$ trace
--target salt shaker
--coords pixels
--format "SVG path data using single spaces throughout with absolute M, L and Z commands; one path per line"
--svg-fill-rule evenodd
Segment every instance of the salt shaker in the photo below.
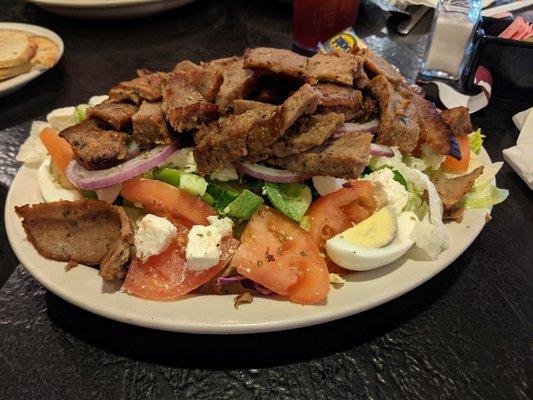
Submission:
M 481 0 L 440 0 L 436 9 L 428 41 L 425 52 L 423 64 L 420 73 L 428 77 L 455 80 L 459 79 L 470 58 L 473 48 L 473 39 L 481 13 Z

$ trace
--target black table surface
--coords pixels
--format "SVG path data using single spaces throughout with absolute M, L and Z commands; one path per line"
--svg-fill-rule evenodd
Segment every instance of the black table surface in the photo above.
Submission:
M 529 377 L 531 362 L 531 307 L 533 251 L 533 194 L 507 164 L 498 175 L 498 184 L 511 192 L 506 202 L 493 208 L 492 219 L 472 245 L 456 261 L 431 280 L 402 297 L 361 314 L 318 326 L 271 334 L 206 336 L 162 332 L 121 324 L 86 312 L 49 293 L 25 271 L 13 254 L 3 229 L 0 240 L 0 398 L 15 398 L 240 399 L 434 399 L 524 399 L 531 395 Z M 66 54 L 57 66 L 12 95 L 0 99 L 0 188 L 3 207 L 10 184 L 20 165 L 13 159 L 19 146 L 27 136 L 31 121 L 44 118 L 50 109 L 84 102 L 92 95 L 104 93 L 116 82 L 130 78 L 138 67 L 167 70 L 182 58 L 197 61 L 243 53 L 244 48 L 256 46 L 291 48 L 291 8 L 286 4 L 270 1 L 201 1 L 163 15 L 130 21 L 100 22 L 79 21 L 54 16 L 19 0 L 1 0 L 0 19 L 31 23 L 51 28 L 65 40 Z M 428 17 L 405 38 L 396 34 L 387 14 L 371 2 L 363 3 L 355 29 L 369 45 L 397 65 L 410 80 L 416 76 L 430 21 Z M 502 160 L 501 150 L 514 144 L 518 134 L 510 117 L 531 105 L 494 97 L 489 106 L 472 117 L 487 136 L 486 147 L 493 160 Z

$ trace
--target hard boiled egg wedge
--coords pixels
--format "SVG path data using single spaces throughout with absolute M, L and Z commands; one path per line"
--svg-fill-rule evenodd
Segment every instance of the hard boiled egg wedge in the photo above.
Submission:
M 326 244 L 326 250 L 330 259 L 343 268 L 356 271 L 363 271 L 377 268 L 388 264 L 398 259 L 410 249 L 414 243 L 409 237 L 418 219 L 413 212 L 403 212 L 396 216 L 392 208 L 387 206 L 365 220 L 328 240 Z
M 82 197 L 78 191 L 69 189 L 66 189 L 58 183 L 56 178 L 51 171 L 51 160 L 48 156 L 42 163 L 38 170 L 38 183 L 41 194 L 46 202 L 50 202 L 62 200 L 66 200 L 73 201 L 78 200 Z

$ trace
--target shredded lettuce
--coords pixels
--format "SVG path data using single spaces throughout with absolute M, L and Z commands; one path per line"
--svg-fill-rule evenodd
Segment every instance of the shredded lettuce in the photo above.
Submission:
M 382 156 L 380 157 L 371 157 L 368 167 L 374 171 L 381 168 L 386 167 L 390 167 L 394 169 L 396 164 L 401 163 L 407 166 L 407 167 L 421 171 L 424 171 L 431 168 L 435 165 L 435 159 L 430 157 L 429 159 L 425 159 L 419 158 L 412 156 L 406 155 L 402 155 L 399 151 L 395 151 L 393 157 Z
M 489 181 L 483 181 L 475 184 L 470 192 L 464 197 L 462 205 L 466 208 L 488 208 L 494 205 L 502 202 L 507 198 L 509 193 L 508 190 L 499 188 L 495 186 Z
M 469 144 L 470 148 L 476 155 L 479 154 L 481 148 L 483 143 L 483 139 L 485 136 L 481 134 L 481 129 L 478 129 L 468 135 Z
M 428 169 L 425 161 L 411 157 L 402 156 L 398 149 L 393 148 L 394 157 L 377 157 L 371 160 L 371 167 L 379 167 L 383 165 L 389 166 L 397 170 L 411 186 L 411 195 L 406 206 L 408 210 L 416 213 L 421 220 L 415 227 L 410 237 L 416 244 L 420 248 L 426 252 L 431 258 L 436 259 L 440 253 L 448 248 L 449 244 L 448 234 L 442 221 L 443 204 L 434 185 L 426 174 L 419 169 L 411 166 L 414 160 L 420 168 L 420 162 L 426 166 L 422 170 Z M 422 193 L 428 191 L 428 199 L 427 203 L 423 200 Z
M 417 217 L 421 220 L 428 210 L 427 205 L 422 196 L 424 191 L 418 188 L 410 182 L 406 182 L 406 187 L 408 194 L 408 199 L 406 204 L 402 211 L 411 211 L 415 213 Z
M 421 159 L 425 164 L 427 169 L 438 170 L 445 159 L 445 156 L 437 153 L 433 149 L 425 145 L 421 145 L 421 152 L 422 154 Z

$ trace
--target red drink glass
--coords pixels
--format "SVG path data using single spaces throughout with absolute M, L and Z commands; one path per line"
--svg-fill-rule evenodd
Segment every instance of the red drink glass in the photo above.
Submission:
M 354 25 L 356 20 L 359 6 L 361 0 L 294 0 L 293 25 L 293 41 L 299 47 L 308 50 L 315 51 L 319 42 L 324 42 L 344 29 Z

